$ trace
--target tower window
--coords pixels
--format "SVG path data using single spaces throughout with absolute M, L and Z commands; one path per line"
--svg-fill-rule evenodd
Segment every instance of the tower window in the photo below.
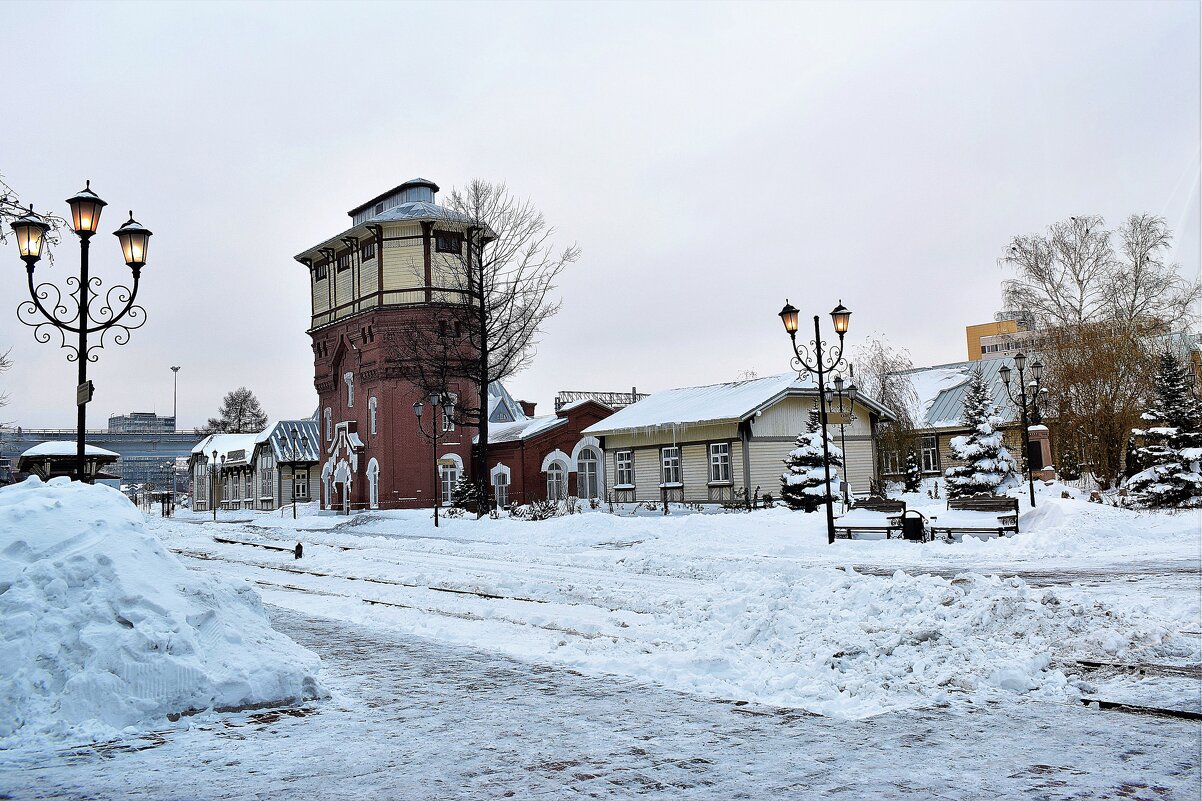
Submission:
M 315 280 L 323 280 L 327 278 L 327 262 L 324 261 L 317 264 L 315 268 Z
M 437 233 L 435 239 L 436 251 L 455 254 L 462 254 L 462 237 L 456 234 L 446 233 Z
M 349 269 L 351 265 L 351 255 L 349 251 L 338 256 L 337 261 L 337 270 L 340 272 Z
M 376 249 L 374 241 L 363 242 L 361 249 L 361 259 L 366 260 L 374 258 Z

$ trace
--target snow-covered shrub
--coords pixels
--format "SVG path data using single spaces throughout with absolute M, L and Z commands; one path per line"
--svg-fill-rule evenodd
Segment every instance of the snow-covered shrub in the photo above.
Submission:
M 1003 443 L 1002 432 L 996 428 L 1003 422 L 996 414 L 992 401 L 979 371 L 974 371 L 970 377 L 965 395 L 964 422 L 972 429 L 968 435 L 955 437 L 950 442 L 951 453 L 966 464 L 948 468 L 945 472 L 948 498 L 960 498 L 978 495 L 992 495 L 1020 483 L 1018 464 Z
M 465 510 L 460 507 L 450 507 L 441 511 L 443 516 L 450 519 L 456 519 L 463 518 L 465 514 Z
M 822 435 L 819 412 L 816 407 L 811 409 L 807 431 L 797 436 L 795 448 L 789 452 L 784 462 L 787 468 L 781 477 L 781 500 L 792 509 L 813 512 L 831 498 L 838 479 L 837 468 L 843 465 L 842 452 L 828 437 L 826 442 L 830 468 L 830 485 L 827 484 Z
M 479 507 L 480 494 L 478 485 L 464 474 L 459 477 L 452 492 L 452 499 L 454 506 L 462 510 L 470 511 L 474 514 Z
M 1082 471 L 1080 463 L 1070 447 L 1061 452 L 1057 469 L 1058 476 L 1063 480 L 1068 481 L 1077 481 L 1081 479 L 1082 475 Z
M 1155 399 L 1141 417 L 1154 425 L 1141 429 L 1133 429 L 1132 434 L 1137 443 L 1134 452 L 1135 458 L 1142 469 L 1128 480 L 1126 488 L 1140 506 L 1189 508 L 1202 506 L 1202 403 L 1194 393 L 1189 368 L 1169 350 L 1161 355 L 1155 379 Z

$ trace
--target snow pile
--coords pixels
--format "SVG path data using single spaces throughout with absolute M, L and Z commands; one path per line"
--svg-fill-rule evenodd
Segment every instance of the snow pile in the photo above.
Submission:
M 1030 694 L 1057 700 L 1076 699 L 1082 692 L 1054 663 L 1082 658 L 1138 661 L 1182 653 L 1186 647 L 1164 623 L 1144 615 L 1120 614 L 1097 603 L 1085 604 L 1061 598 L 1055 591 L 1033 589 L 1020 579 L 964 574 L 951 579 L 898 572 L 890 577 L 864 576 L 854 571 L 816 568 L 797 575 L 769 577 L 756 570 L 723 576 L 722 588 L 696 600 L 673 598 L 654 612 L 644 631 L 631 626 L 638 647 L 563 642 L 555 657 L 583 667 L 636 675 L 687 691 L 790 707 L 846 718 L 858 718 L 959 697 L 983 698 L 1002 693 Z
M 163 721 L 169 716 L 197 710 L 297 701 L 325 694 L 317 678 L 319 658 L 271 628 L 257 594 L 248 586 L 185 569 L 144 527 L 142 515 L 123 495 L 108 487 L 83 485 L 59 477 L 47 483 L 34 478 L 0 490 L 0 710 L 0 739 L 45 735 L 110 736 L 115 729 Z

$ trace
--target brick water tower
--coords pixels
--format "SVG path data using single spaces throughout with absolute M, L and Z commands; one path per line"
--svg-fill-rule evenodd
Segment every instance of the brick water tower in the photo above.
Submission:
M 470 465 L 471 444 L 476 428 L 454 424 L 411 378 L 405 362 L 413 357 L 413 331 L 419 330 L 440 336 L 453 336 L 464 306 L 458 278 L 468 221 L 436 203 L 437 184 L 414 178 L 348 211 L 353 225 L 295 256 L 309 271 L 312 315 L 310 324 L 322 439 L 321 508 L 343 511 L 370 508 L 429 508 L 436 494 L 445 500 L 448 490 Z M 475 399 L 477 387 L 466 379 L 450 377 L 445 388 L 454 398 Z M 436 443 L 422 434 L 413 406 L 419 400 L 424 402 L 423 429 L 437 432 Z

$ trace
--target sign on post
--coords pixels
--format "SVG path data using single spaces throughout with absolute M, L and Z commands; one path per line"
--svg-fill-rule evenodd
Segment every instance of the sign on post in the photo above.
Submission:
M 851 418 L 852 416 L 850 412 L 829 412 L 827 416 L 827 425 L 850 425 L 852 421 Z
M 81 406 L 89 403 L 92 399 L 94 391 L 94 383 L 90 380 L 88 380 L 77 386 L 77 406 Z

